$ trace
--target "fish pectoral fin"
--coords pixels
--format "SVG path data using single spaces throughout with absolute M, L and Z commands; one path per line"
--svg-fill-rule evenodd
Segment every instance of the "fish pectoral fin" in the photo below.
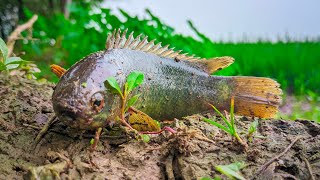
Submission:
M 132 127 L 138 131 L 143 132 L 156 132 L 161 130 L 161 129 L 157 122 L 145 113 L 133 107 L 130 107 L 128 111 L 129 113 L 129 122 Z
M 51 65 L 50 66 L 51 70 L 56 76 L 60 78 L 67 70 L 58 65 L 53 64 Z
M 211 74 L 215 72 L 225 68 L 229 66 L 234 62 L 234 58 L 227 56 L 223 56 L 225 57 L 220 57 L 212 58 L 205 60 L 207 59 L 191 60 L 190 62 L 197 67 L 203 70 L 209 74 Z

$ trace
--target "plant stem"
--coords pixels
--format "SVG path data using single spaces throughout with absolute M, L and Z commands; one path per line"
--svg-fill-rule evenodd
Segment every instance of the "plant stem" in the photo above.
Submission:
M 99 141 L 101 132 L 102 130 L 102 128 L 98 128 L 96 131 L 93 144 L 92 143 L 91 150 L 94 151 L 95 150 Z
M 231 126 L 234 131 L 235 135 L 236 133 L 237 135 L 236 130 L 234 123 L 235 120 L 234 115 L 234 98 L 232 95 L 231 100 L 230 115 Z
M 127 100 L 128 93 L 127 90 L 127 82 L 124 86 L 124 88 L 123 95 L 121 97 L 122 101 L 121 105 L 122 103 L 121 110 L 121 118 L 120 118 L 122 123 L 131 130 L 134 130 L 131 125 L 126 122 L 125 117 L 125 111 Z

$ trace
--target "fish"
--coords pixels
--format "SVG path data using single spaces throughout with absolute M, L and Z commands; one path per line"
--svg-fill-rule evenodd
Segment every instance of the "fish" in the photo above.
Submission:
M 53 108 L 55 113 L 60 120 L 70 127 L 88 130 L 92 130 L 114 124 L 119 115 L 121 106 L 121 98 L 110 91 L 106 84 L 106 79 L 113 76 L 122 87 L 125 83 L 127 76 L 133 71 L 138 71 L 144 74 L 146 80 L 138 87 L 131 94 L 141 94 L 134 107 L 140 111 L 159 121 L 183 117 L 199 113 L 212 112 L 211 104 L 221 111 L 230 109 L 230 99 L 234 98 L 234 113 L 238 115 L 265 118 L 271 118 L 275 116 L 282 101 L 282 91 L 279 84 L 275 80 L 264 77 L 240 76 L 217 76 L 212 74 L 234 63 L 234 58 L 227 56 L 206 59 L 187 55 L 175 50 L 168 45 L 164 46 L 159 43 L 155 44 L 154 40 L 148 41 L 146 36 L 142 39 L 143 35 L 133 37 L 133 32 L 128 35 L 128 29 L 123 32 L 119 29 L 108 35 L 105 49 L 88 55 L 73 65 L 70 69 L 66 70 L 56 65 L 51 66 L 52 70 L 60 77 L 52 96 Z

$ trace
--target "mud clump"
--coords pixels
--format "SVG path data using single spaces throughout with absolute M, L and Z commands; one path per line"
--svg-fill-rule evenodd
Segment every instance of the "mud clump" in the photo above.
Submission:
M 219 129 L 201 121 L 202 115 L 190 116 L 181 120 L 176 120 L 170 125 L 179 132 L 175 135 L 165 133 L 152 137 L 150 142 L 146 143 L 131 139 L 123 134 L 118 134 L 112 137 L 103 137 L 98 146 L 96 151 L 91 153 L 89 149 L 92 132 L 86 132 L 80 139 L 78 135 L 80 131 L 69 129 L 59 122 L 54 123 L 49 131 L 35 148 L 34 139 L 42 126 L 54 115 L 52 108 L 51 100 L 54 84 L 46 83 L 40 83 L 15 76 L 0 75 L 0 179 L 41 179 L 50 178 L 73 179 L 198 179 L 202 177 L 213 177 L 218 176 L 224 179 L 226 177 L 215 170 L 215 166 L 229 164 L 242 161 L 247 165 L 241 172 L 246 179 L 311 179 L 310 172 L 316 179 L 320 179 L 320 125 L 311 121 L 299 120 L 295 121 L 279 120 L 259 120 L 259 126 L 246 152 L 241 151 L 230 136 Z M 246 118 L 239 118 L 236 124 L 241 135 L 244 139 L 250 124 L 253 120 Z M 285 154 L 272 162 L 258 174 L 257 173 L 265 163 L 280 154 L 296 137 L 300 137 Z

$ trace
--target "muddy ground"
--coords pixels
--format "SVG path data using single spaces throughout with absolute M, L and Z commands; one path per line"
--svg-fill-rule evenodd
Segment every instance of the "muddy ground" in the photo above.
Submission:
M 46 83 L 41 84 L 34 81 L 12 76 L 0 75 L 0 179 L 35 179 L 39 178 L 56 179 L 185 179 L 200 179 L 204 177 L 213 177 L 218 176 L 224 179 L 228 178 L 215 170 L 215 165 L 225 165 L 235 162 L 243 161 L 247 166 L 240 171 L 245 179 L 311 179 L 310 172 L 315 179 L 320 179 L 320 125 L 313 122 L 302 120 L 291 121 L 287 120 L 259 120 L 259 125 L 252 142 L 248 144 L 247 152 L 241 145 L 234 142 L 230 136 L 215 127 L 201 121 L 202 116 L 198 115 L 191 116 L 181 120 L 176 120 L 170 125 L 179 132 L 174 135 L 167 133 L 153 136 L 149 143 L 131 139 L 124 134 L 103 137 L 95 152 L 90 152 L 90 139 L 94 132 L 86 132 L 82 137 L 78 136 L 77 130 L 71 130 L 59 122 L 54 123 L 49 131 L 35 148 L 34 139 L 42 126 L 54 115 L 51 103 L 51 95 L 54 85 Z M 239 118 L 236 124 L 242 138 L 246 141 L 246 133 L 252 118 Z M 264 164 L 284 151 L 296 137 L 300 137 L 284 155 L 270 163 L 265 169 L 258 173 Z

